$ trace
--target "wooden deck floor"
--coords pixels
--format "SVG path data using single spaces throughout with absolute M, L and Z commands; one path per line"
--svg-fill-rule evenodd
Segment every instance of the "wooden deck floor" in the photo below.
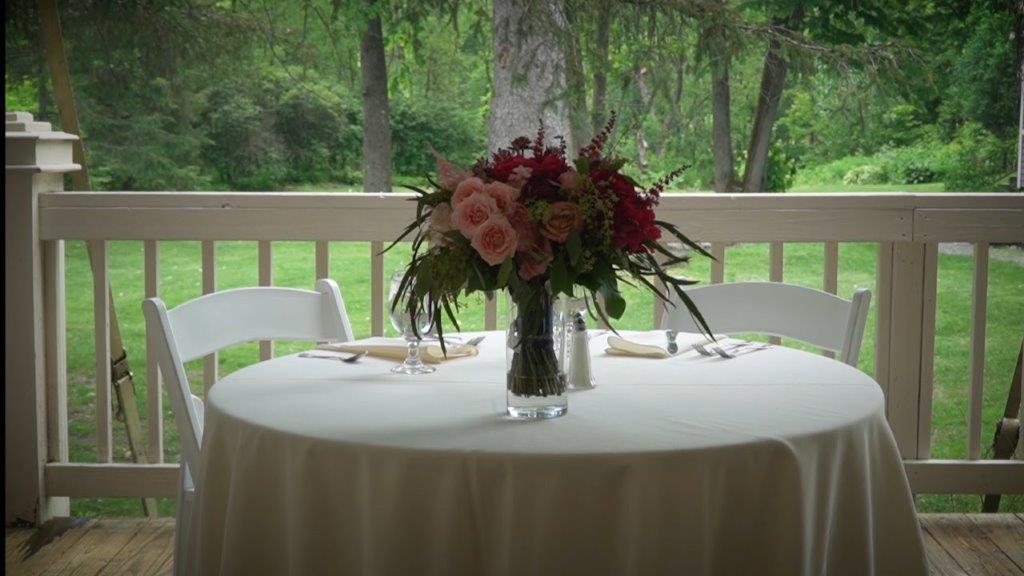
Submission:
M 173 519 L 152 519 L 104 518 L 95 520 L 67 520 L 39 530 L 24 528 L 7 528 L 5 536 L 5 574 L 12 575 L 46 574 L 51 575 L 78 574 L 108 575 L 123 574 L 142 575 L 171 574 L 173 543 Z M 928 514 L 921 516 L 925 546 L 933 575 L 968 575 L 972 576 L 1005 575 L 1024 576 L 1024 515 L 1006 514 Z

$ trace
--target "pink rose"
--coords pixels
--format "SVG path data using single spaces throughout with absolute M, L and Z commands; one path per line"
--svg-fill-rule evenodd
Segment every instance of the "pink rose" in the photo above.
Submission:
M 516 259 L 518 266 L 518 274 L 524 280 L 528 281 L 545 273 L 553 259 L 553 250 L 549 241 L 545 238 L 541 238 L 534 249 L 528 252 L 521 252 L 517 254 Z
M 499 212 L 497 205 L 492 197 L 482 194 L 473 194 L 456 204 L 450 221 L 466 238 L 472 238 L 476 233 L 479 227 L 483 224 L 494 214 Z
M 578 181 L 578 174 L 572 170 L 568 170 L 559 175 L 558 180 L 561 187 L 566 190 L 576 189 Z
M 462 181 L 456 186 L 451 202 L 454 207 L 458 206 L 466 199 L 478 192 L 483 190 L 484 184 L 480 178 L 475 177 L 471 177 Z
M 518 166 L 512 170 L 508 178 L 508 183 L 517 189 L 521 189 L 532 175 L 532 168 L 525 166 Z
M 548 216 L 544 222 L 541 229 L 541 234 L 550 239 L 559 242 L 564 242 L 571 231 L 579 226 L 580 220 L 579 209 L 577 205 L 571 202 L 563 201 L 551 204 Z
M 515 251 L 518 241 L 516 232 L 505 217 L 496 214 L 479 226 L 471 241 L 472 246 L 488 264 L 493 265 L 501 264 Z
M 455 190 L 458 184 L 472 176 L 471 172 L 457 168 L 449 162 L 435 150 L 431 147 L 431 151 L 435 158 L 437 175 L 437 182 L 444 190 Z
M 506 215 L 511 213 L 514 204 L 519 195 L 519 190 L 507 184 L 500 182 L 492 182 L 485 185 L 482 191 L 489 196 L 494 199 L 499 209 Z

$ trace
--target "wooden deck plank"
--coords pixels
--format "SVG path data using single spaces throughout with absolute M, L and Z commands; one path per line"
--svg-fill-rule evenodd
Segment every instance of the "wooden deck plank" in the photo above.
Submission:
M 141 518 L 106 518 L 97 520 L 81 521 L 40 548 L 32 556 L 22 559 L 27 543 L 38 530 L 26 528 L 9 528 L 5 530 L 5 573 L 13 575 L 117 574 L 150 575 L 171 575 L 173 566 L 174 520 L 170 518 L 152 520 Z M 1003 575 L 1024 576 L 1024 515 L 1018 514 L 921 514 L 922 536 L 932 576 L 996 576 Z
M 140 529 L 140 519 L 101 518 L 96 520 L 75 546 L 75 554 L 70 554 L 64 557 L 63 561 L 50 567 L 44 574 L 48 576 L 64 576 L 95 575 L 114 559 L 124 546 Z
M 21 556 L 22 549 L 33 533 L 33 529 L 23 528 L 5 528 L 5 566 L 9 566 L 13 561 Z
M 922 538 L 928 563 L 929 572 L 930 576 L 970 576 L 927 530 L 922 529 Z
M 42 542 L 40 548 L 32 552 L 25 548 L 17 549 L 10 562 L 5 562 L 5 574 L 11 574 L 38 575 L 43 573 L 51 566 L 62 561 L 66 556 L 74 554 L 78 543 L 91 527 L 94 521 L 89 520 L 55 537 L 50 542 Z M 26 529 L 30 538 L 39 532 L 35 529 Z
M 1024 572 L 994 543 L 980 527 L 963 514 L 936 514 L 921 516 L 921 525 L 928 531 L 968 574 L 992 576 L 1024 576 Z
M 139 530 L 110 563 L 99 572 L 100 576 L 106 575 L 135 574 L 161 574 L 161 567 L 173 556 L 174 536 L 174 520 L 170 518 L 163 518 L 148 521 L 140 526 Z
M 1020 570 L 1024 573 L 1024 523 L 1018 516 L 1003 514 L 972 514 L 968 517 L 985 533 Z

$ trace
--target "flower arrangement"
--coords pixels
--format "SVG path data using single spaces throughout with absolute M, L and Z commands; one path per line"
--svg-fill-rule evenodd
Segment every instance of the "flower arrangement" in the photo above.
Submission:
M 675 171 L 646 189 L 621 171 L 626 161 L 605 150 L 616 121 L 614 113 L 604 128 L 569 164 L 563 138 L 548 143 L 542 126 L 534 138 L 519 137 L 466 170 L 454 166 L 437 154 L 438 172 L 431 190 L 416 188 L 417 216 L 395 243 L 412 235 L 413 255 L 400 290 L 411 314 L 422 313 L 423 306 L 440 335 L 445 314 L 457 328 L 458 295 L 507 289 L 520 310 L 546 307 L 540 302 L 561 294 L 576 296 L 579 287 L 589 309 L 607 322 L 621 317 L 627 305 L 619 290 L 620 282 L 644 286 L 666 303 L 673 291 L 706 331 L 707 325 L 682 288 L 695 282 L 668 274 L 667 267 L 687 260 L 670 252 L 662 243 L 666 234 L 707 257 L 711 256 L 670 223 L 658 220 L 655 213 L 661 191 L 686 168 Z

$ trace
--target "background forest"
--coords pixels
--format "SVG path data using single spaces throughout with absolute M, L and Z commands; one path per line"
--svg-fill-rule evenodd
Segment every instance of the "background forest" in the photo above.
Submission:
M 621 115 L 618 150 L 652 179 L 686 163 L 693 166 L 676 185 L 683 190 L 802 190 L 911 189 L 972 191 L 1009 189 L 1015 167 L 1022 18 L 1019 0 L 803 1 L 657 0 L 516 0 L 554 28 L 530 46 L 544 62 L 554 61 L 561 81 L 541 86 L 528 74 L 528 89 L 547 102 L 565 102 L 574 142 L 585 141 L 613 109 Z M 368 1 L 322 0 L 70 0 L 58 3 L 95 186 L 107 190 L 282 189 L 379 189 L 419 180 L 433 169 L 430 147 L 466 164 L 487 147 L 493 88 L 497 21 L 487 0 Z M 31 111 L 44 120 L 58 122 L 33 0 L 7 0 L 5 7 L 5 108 Z M 379 179 L 362 177 L 375 158 Z M 363 139 L 366 110 L 374 120 Z

